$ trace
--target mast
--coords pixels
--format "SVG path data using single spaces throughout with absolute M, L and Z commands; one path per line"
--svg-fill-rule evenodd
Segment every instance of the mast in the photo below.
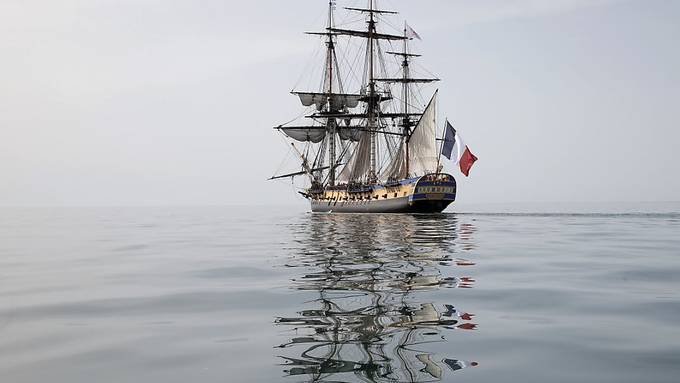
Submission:
M 405 175 L 408 179 L 410 171 L 410 164 L 409 141 L 411 121 L 408 114 L 409 98 L 408 90 L 409 84 L 407 80 L 409 76 L 409 67 L 408 44 L 406 23 L 405 21 L 404 28 L 403 57 L 403 61 L 402 65 L 403 69 L 403 77 L 404 83 L 402 84 L 403 88 L 402 87 L 404 105 L 403 112 L 404 112 L 403 123 L 404 144 L 405 148 L 406 171 Z
M 376 31 L 375 27 L 374 10 L 374 0 L 369 0 L 369 13 L 368 36 L 369 58 L 369 93 L 368 116 L 368 126 L 370 137 L 370 157 L 369 182 L 375 182 L 377 179 L 376 165 L 377 161 L 376 157 L 377 153 L 376 116 L 376 96 L 374 70 L 374 35 Z
M 343 147 L 338 140 L 360 142 L 364 158 L 360 170 L 349 178 L 362 178 L 369 183 L 376 183 L 378 179 L 378 166 L 380 154 L 378 150 L 378 134 L 390 134 L 405 137 L 403 132 L 388 132 L 380 128 L 380 118 L 408 118 L 422 113 L 381 113 L 381 103 L 392 99 L 391 94 L 382 92 L 377 83 L 405 82 L 403 78 L 377 78 L 376 59 L 381 59 L 379 40 L 395 41 L 406 40 L 406 36 L 381 33 L 377 30 L 378 16 L 398 14 L 392 11 L 377 9 L 377 0 L 369 0 L 367 8 L 344 8 L 348 10 L 368 14 L 366 19 L 367 29 L 344 29 L 335 27 L 334 20 L 335 0 L 328 0 L 327 28 L 322 32 L 304 32 L 307 34 L 325 37 L 326 43 L 325 72 L 321 89 L 318 93 L 306 91 L 292 91 L 291 93 L 299 97 L 303 106 L 316 106 L 316 112 L 305 117 L 321 122 L 323 126 L 300 126 L 286 127 L 282 125 L 275 128 L 293 140 L 321 144 L 313 167 L 315 182 L 320 184 L 323 173 L 327 174 L 326 185 L 331 186 L 337 184 L 338 150 Z M 366 52 L 366 61 L 364 90 L 358 94 L 347 94 L 343 92 L 343 83 L 339 75 L 340 68 L 335 49 L 336 36 L 340 35 L 367 39 Z M 350 112 L 361 102 L 366 106 L 362 113 Z M 363 120 L 362 124 L 351 125 L 351 120 Z M 340 126 L 337 119 L 343 119 L 348 126 Z M 354 131 L 364 132 L 359 136 L 355 135 Z M 353 169 L 356 164 L 348 163 Z M 321 169 L 330 169 L 326 173 Z
M 327 36 L 327 64 L 328 82 L 325 90 L 327 93 L 329 98 L 332 97 L 333 89 L 333 61 L 335 53 L 334 50 L 333 34 L 330 30 L 333 26 L 333 16 L 334 0 L 329 0 Z M 336 160 L 336 150 L 335 137 L 336 131 L 335 127 L 337 119 L 329 117 L 326 122 L 329 135 L 329 162 L 330 166 L 329 175 L 329 186 L 335 186 L 336 170 L 335 164 Z M 332 102 L 329 101 L 328 106 L 328 111 L 332 113 Z
M 399 78 L 384 78 L 376 79 L 376 81 L 391 83 L 401 83 L 402 100 L 401 121 L 402 130 L 400 134 L 402 137 L 400 149 L 400 157 L 402 154 L 401 150 L 403 150 L 403 159 L 405 160 L 404 167 L 404 173 L 400 172 L 402 176 L 409 177 L 411 172 L 411 139 L 414 132 L 417 127 L 411 117 L 419 114 L 410 113 L 411 84 L 430 83 L 440 81 L 436 78 L 411 78 L 410 65 L 411 58 L 421 57 L 417 54 L 409 53 L 408 40 L 414 39 L 409 34 L 409 28 L 405 21 L 403 35 L 403 48 L 401 52 L 386 52 L 390 54 L 404 58 L 401 63 L 402 69 L 402 76 Z M 396 159 L 396 163 L 402 159 Z

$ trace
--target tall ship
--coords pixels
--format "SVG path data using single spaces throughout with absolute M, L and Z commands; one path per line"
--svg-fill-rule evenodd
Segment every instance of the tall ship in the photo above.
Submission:
M 466 147 L 463 156 L 462 142 L 448 121 L 438 135 L 437 108 L 438 90 L 430 89 L 438 80 L 415 62 L 421 55 L 411 51 L 412 40 L 421 38 L 407 23 L 399 33 L 383 32 L 383 24 L 391 26 L 397 12 L 378 8 L 376 0 L 368 0 L 365 8 L 345 7 L 346 18 L 337 23 L 336 0 L 328 3 L 326 27 L 323 31 L 305 33 L 322 39 L 320 81 L 317 89 L 292 89 L 305 109 L 294 121 L 274 127 L 281 133 L 300 167 L 298 171 L 274 176 L 270 179 L 303 178 L 307 184 L 298 192 L 310 201 L 312 212 L 383 213 L 430 213 L 441 212 L 455 201 L 457 189 L 456 178 L 443 171 L 443 156 L 450 158 L 455 149 L 454 161 L 460 163 L 465 175 L 476 159 Z M 304 72 L 303 76 L 314 73 L 313 69 Z

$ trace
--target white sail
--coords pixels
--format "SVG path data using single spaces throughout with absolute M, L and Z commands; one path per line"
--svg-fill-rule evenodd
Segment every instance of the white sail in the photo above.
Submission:
M 327 103 L 331 102 L 331 110 L 342 110 L 346 108 L 354 108 L 358 106 L 360 99 L 365 96 L 350 94 L 333 94 L 329 97 L 327 93 L 293 92 L 298 95 L 303 106 L 309 106 L 315 105 L 318 110 L 323 110 Z
M 435 92 L 426 109 L 421 117 L 412 134 L 409 141 L 409 155 L 410 173 L 413 175 L 423 175 L 437 171 L 439 152 L 436 142 L 437 92 Z
M 386 180 L 395 179 L 402 179 L 407 178 L 406 159 L 405 143 L 403 141 L 399 146 L 399 147 L 386 170 L 383 173 L 382 179 Z
M 280 128 L 281 131 L 287 136 L 295 140 L 302 142 L 307 142 L 318 143 L 322 141 L 326 136 L 326 132 L 325 128 L 321 127 L 314 127 L 304 128 L 296 127 L 294 128 Z
M 364 131 L 360 128 L 356 128 L 338 127 L 338 134 L 341 140 L 348 140 L 352 141 L 357 142 L 360 140 L 362 131 Z
M 342 182 L 348 182 L 357 180 L 365 177 L 370 169 L 370 136 L 368 132 L 362 131 L 361 133 L 361 137 L 352 154 L 347 164 L 342 170 L 337 179 Z
M 402 142 L 399 147 L 392 160 L 382 175 L 384 179 L 402 179 L 412 175 L 423 175 L 429 173 L 436 172 L 439 153 L 436 143 L 436 111 L 437 93 L 435 93 L 418 123 L 415 128 L 408 142 L 409 154 L 409 170 L 407 175 L 406 143 Z

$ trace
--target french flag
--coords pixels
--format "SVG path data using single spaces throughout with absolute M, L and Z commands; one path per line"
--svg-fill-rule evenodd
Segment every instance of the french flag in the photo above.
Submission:
M 444 141 L 442 147 L 442 153 L 447 159 L 452 160 L 453 158 L 454 163 L 458 163 L 461 171 L 466 177 L 469 176 L 469 172 L 473 165 L 478 159 L 469 149 L 464 143 L 462 139 L 458 133 L 448 121 L 446 123 L 446 129 Z

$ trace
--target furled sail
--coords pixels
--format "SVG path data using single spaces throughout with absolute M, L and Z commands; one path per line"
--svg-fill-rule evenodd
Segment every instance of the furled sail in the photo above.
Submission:
M 326 127 L 281 127 L 277 128 L 287 136 L 295 140 L 302 142 L 306 142 L 319 143 L 325 138 L 326 134 Z
M 340 138 L 340 139 L 345 140 L 354 141 L 352 142 L 357 142 L 361 139 L 362 128 L 350 127 L 338 127 L 338 134 Z
M 346 108 L 354 108 L 358 106 L 360 99 L 365 96 L 357 94 L 335 94 L 329 95 L 325 93 L 297 92 L 292 93 L 299 96 L 301 103 L 305 106 L 310 106 L 315 105 L 318 111 L 323 110 L 327 103 L 330 101 L 331 105 L 331 110 L 342 110 Z

